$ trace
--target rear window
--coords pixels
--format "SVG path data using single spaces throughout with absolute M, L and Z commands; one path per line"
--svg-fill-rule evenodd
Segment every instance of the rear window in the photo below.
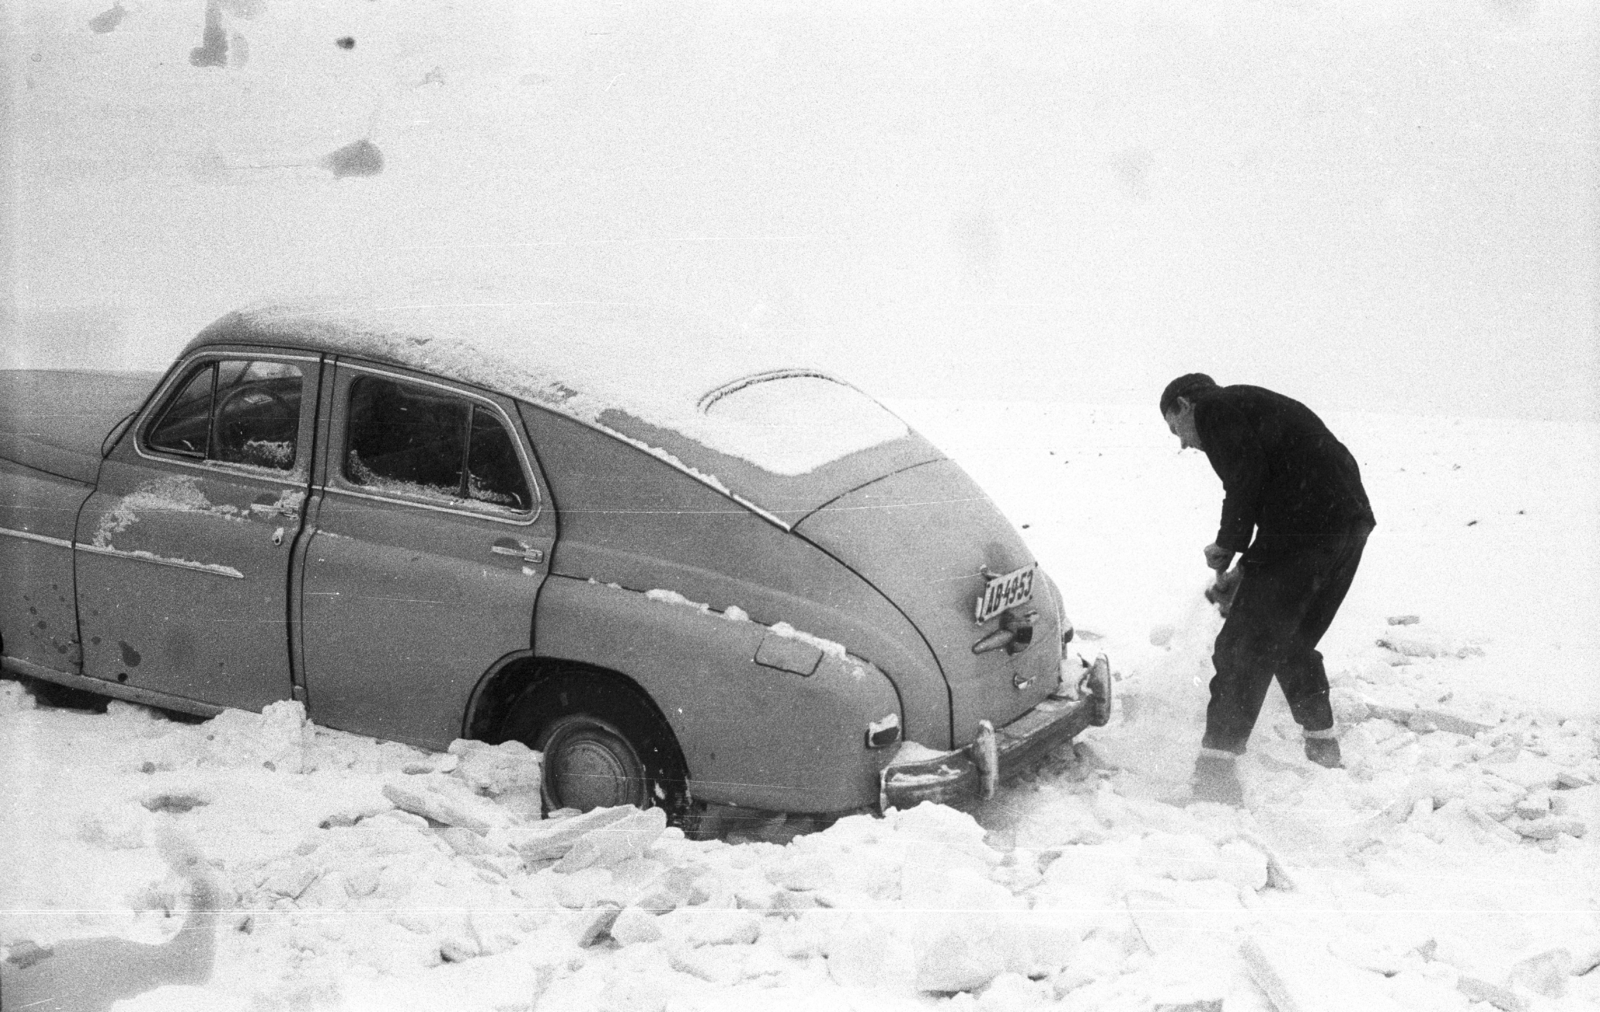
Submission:
M 856 452 L 907 436 L 906 424 L 870 398 L 845 384 L 821 375 L 805 373 L 782 373 L 746 378 L 713 391 L 701 400 L 700 410 L 712 424 L 707 427 L 705 442 L 721 451 L 746 460 L 773 474 L 789 476 L 804 474 Z

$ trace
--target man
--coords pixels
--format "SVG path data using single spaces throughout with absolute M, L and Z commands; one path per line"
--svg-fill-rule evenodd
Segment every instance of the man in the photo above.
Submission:
M 1183 448 L 1202 449 L 1223 484 L 1225 495 L 1217 539 L 1203 550 L 1207 564 L 1219 573 L 1219 582 L 1237 581 L 1225 623 L 1215 642 L 1205 734 L 1195 771 L 1195 799 L 1243 804 L 1234 762 L 1243 752 L 1274 676 L 1303 732 L 1306 758 L 1330 768 L 1341 765 L 1322 656 L 1316 649 L 1348 591 L 1375 520 L 1354 458 L 1311 410 L 1295 400 L 1255 386 L 1219 386 L 1208 376 L 1193 372 L 1170 382 L 1162 394 L 1159 410 Z M 1243 553 L 1236 571 L 1227 572 L 1235 555 Z

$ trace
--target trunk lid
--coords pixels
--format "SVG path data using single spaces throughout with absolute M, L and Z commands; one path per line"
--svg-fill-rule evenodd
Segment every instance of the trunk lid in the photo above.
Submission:
M 930 747 L 959 747 L 973 740 L 983 719 L 1000 728 L 1028 711 L 1055 690 L 1060 678 L 1059 609 L 1045 578 L 1035 578 L 1031 607 L 1037 611 L 1030 646 L 1014 654 L 1003 648 L 974 653 L 973 646 L 1002 627 L 1001 615 L 979 624 L 975 619 L 976 605 L 986 583 L 984 574 L 1001 575 L 1036 562 L 1015 529 L 967 474 L 945 458 L 898 471 L 844 494 L 805 518 L 794 530 L 864 576 L 914 623 L 937 657 L 948 687 L 951 706 L 951 741 L 922 741 Z

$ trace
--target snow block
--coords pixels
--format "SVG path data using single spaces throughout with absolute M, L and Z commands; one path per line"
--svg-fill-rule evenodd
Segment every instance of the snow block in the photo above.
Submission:
M 661 929 L 679 943 L 692 947 L 726 945 L 752 945 L 760 938 L 762 923 L 761 916 L 753 912 L 734 909 L 701 907 L 680 909 L 661 916 L 658 920 Z
M 603 867 L 594 867 L 570 874 L 553 877 L 551 890 L 557 903 L 570 909 L 584 909 L 602 902 L 613 902 L 620 906 L 622 895 L 616 884 L 615 877 L 611 870 Z
M 1492 729 L 1491 725 L 1432 709 L 1422 708 L 1404 708 L 1369 702 L 1365 703 L 1370 716 L 1391 721 L 1418 733 L 1428 733 L 1434 731 L 1447 731 L 1471 737 Z
M 1173 897 L 1163 893 L 1146 890 L 1132 890 L 1123 899 L 1139 936 L 1145 947 L 1154 955 L 1187 947 L 1202 931 L 1198 913 Z
M 869 917 L 854 920 L 828 938 L 825 945 L 828 974 L 834 982 L 842 987 L 909 993 L 914 988 L 916 975 L 916 955 L 910 942 L 886 926 Z
M 1506 1012 L 1527 1012 L 1529 1005 L 1527 1000 L 1510 989 L 1498 986 L 1484 980 L 1462 975 L 1457 982 L 1457 990 L 1474 1002 L 1486 1002 Z
M 918 991 L 953 992 L 975 990 L 1009 968 L 1009 958 L 1014 955 L 1031 963 L 1033 955 L 1014 944 L 1019 940 L 1008 932 L 1014 918 L 1025 915 L 1026 904 L 1001 885 L 990 880 L 986 863 L 971 855 L 935 845 L 929 853 L 943 855 L 944 863 L 925 863 L 926 873 L 910 895 L 895 904 L 893 912 L 916 912 L 913 917 L 879 921 L 874 918 L 851 918 L 847 934 L 856 931 L 864 921 L 876 923 L 883 937 L 871 940 L 871 948 L 885 959 L 903 958 L 902 942 L 911 946 L 911 968 L 898 967 L 909 979 L 906 984 Z M 837 979 L 851 978 L 859 956 L 840 943 L 837 932 L 827 947 Z M 879 906 L 873 899 L 824 893 L 817 896 L 818 903 L 841 911 Z
M 790 890 L 811 891 L 827 888 L 834 884 L 836 876 L 832 863 L 821 854 L 798 852 L 789 848 L 783 857 L 767 869 L 767 877 L 773 884 Z
M 1573 818 L 1547 817 L 1515 823 L 1514 831 L 1525 838 L 1536 840 L 1551 840 L 1564 833 L 1580 839 L 1586 834 L 1587 826 L 1580 820 Z
M 1518 800 L 1514 806 L 1515 814 L 1524 819 L 1538 819 L 1551 815 L 1550 796 L 1546 791 L 1535 791 Z
M 575 938 L 577 944 L 581 947 L 589 947 L 608 937 L 611 929 L 620 915 L 621 907 L 610 903 L 602 903 L 583 912 L 579 920 Z
M 736 983 L 743 975 L 749 950 L 725 948 L 694 948 L 668 947 L 668 965 L 676 971 L 696 977 L 709 983 L 726 986 Z
M 1267 863 L 1267 886 L 1281 891 L 1292 891 L 1296 889 L 1296 885 L 1286 866 L 1273 850 L 1263 841 L 1252 835 L 1243 835 L 1238 839 L 1263 853 Z
M 939 844 L 990 862 L 998 859 L 998 855 L 983 842 L 986 832 L 972 816 L 947 806 L 925 801 L 910 809 L 897 812 L 890 818 L 897 835 L 922 844 Z
M 303 704 L 297 701 L 286 700 L 270 704 L 260 714 L 231 708 L 193 729 L 203 733 L 195 758 L 202 765 L 232 768 L 264 766 L 281 773 L 301 773 L 305 770 L 306 751 L 311 742 L 311 729 Z
M 453 773 L 478 793 L 493 797 L 514 793 L 538 792 L 542 784 L 542 755 L 519 741 L 511 740 L 494 746 L 478 740 L 457 739 L 448 746 L 448 753 L 460 759 Z
M 1513 831 L 1494 819 L 1477 805 L 1468 802 L 1463 805 L 1465 813 L 1475 826 L 1492 837 L 1506 843 L 1517 843 L 1519 839 L 1518 835 Z
M 514 830 L 511 835 L 511 844 L 527 865 L 563 857 L 584 835 L 618 821 L 637 811 L 632 805 L 593 809 L 589 812 L 558 819 L 549 819 L 532 828 Z
M 1543 757 L 1527 754 L 1508 762 L 1497 765 L 1495 772 L 1498 776 L 1513 783 L 1527 791 L 1554 789 L 1563 770 L 1554 763 Z
M 1573 966 L 1572 952 L 1565 948 L 1556 948 L 1519 961 L 1513 966 L 1510 976 L 1511 983 L 1522 985 L 1539 994 L 1552 999 L 1561 999 L 1565 994 Z
M 1257 891 L 1266 887 L 1268 882 L 1268 862 L 1266 854 L 1241 840 L 1233 840 L 1219 848 L 1218 856 L 1220 877 L 1236 887 Z
M 642 855 L 666 829 L 666 815 L 662 809 L 654 807 L 643 811 L 635 810 L 630 814 L 591 831 L 578 839 L 554 867 L 555 872 L 565 873 L 593 866 L 610 866 L 624 860 Z
M 1404 633 L 1396 632 L 1385 633 L 1377 638 L 1375 645 L 1409 658 L 1436 658 L 1450 653 L 1448 645 L 1437 635 L 1417 630 Z
M 610 936 L 622 946 L 651 943 L 660 940 L 663 936 L 663 931 L 655 915 L 637 906 L 627 906 L 620 911 L 610 929 Z
M 1342 1012 L 1349 1009 L 1361 1009 L 1365 1012 L 1402 1012 L 1402 1007 L 1383 991 L 1378 976 L 1356 968 L 1333 957 L 1300 935 L 1295 945 L 1271 937 L 1251 936 L 1242 943 L 1239 950 L 1250 976 L 1268 997 L 1278 1012 Z
M 504 823 L 506 816 L 489 801 L 476 795 L 462 782 L 444 774 L 430 774 L 389 781 L 383 786 L 383 794 L 400 809 L 449 826 L 457 826 L 484 836 L 493 827 Z
M 1143 869 L 1153 874 L 1179 880 L 1195 881 L 1219 877 L 1221 869 L 1219 850 L 1203 837 L 1193 834 L 1179 835 L 1157 832 L 1145 837 L 1140 843 L 1138 862 Z
M 639 891 L 634 903 L 639 907 L 654 914 L 667 913 L 690 902 L 699 873 L 694 869 L 682 866 L 673 866 Z

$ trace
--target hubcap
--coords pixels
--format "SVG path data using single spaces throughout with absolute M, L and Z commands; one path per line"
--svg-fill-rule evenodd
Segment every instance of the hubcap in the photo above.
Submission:
M 625 741 L 593 726 L 558 728 L 547 747 L 551 793 L 560 806 L 584 810 L 628 804 L 646 806 L 642 769 L 633 751 Z

